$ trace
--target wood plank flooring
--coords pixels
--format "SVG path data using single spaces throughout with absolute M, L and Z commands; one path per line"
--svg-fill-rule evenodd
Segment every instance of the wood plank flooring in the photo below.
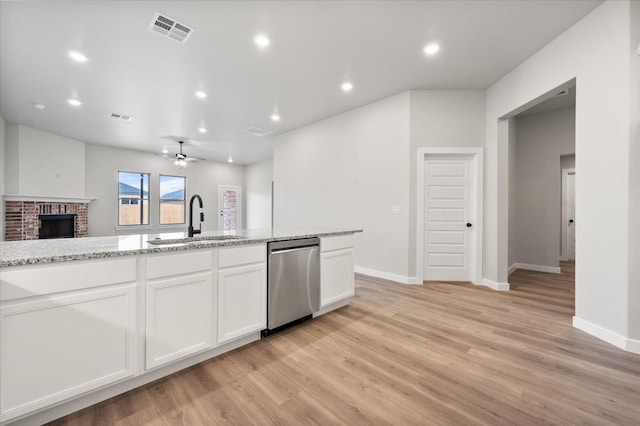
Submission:
M 356 295 L 349 306 L 55 421 L 50 425 L 212 425 L 216 424 L 347 425 L 408 425 L 412 424 L 467 425 L 475 424 L 498 425 L 559 424 L 640 425 L 640 355 L 627 353 L 571 327 L 574 310 L 573 263 L 562 263 L 562 275 L 517 271 L 510 276 L 511 292 L 499 292 L 465 283 L 428 282 L 423 286 L 406 286 L 364 276 L 356 276 Z

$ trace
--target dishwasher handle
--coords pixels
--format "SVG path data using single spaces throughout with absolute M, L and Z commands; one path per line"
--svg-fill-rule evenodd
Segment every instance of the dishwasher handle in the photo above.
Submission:
M 319 238 L 308 238 L 293 240 L 276 241 L 274 242 L 268 243 L 268 254 L 274 254 L 288 252 L 295 250 L 297 250 L 315 247 L 319 247 Z
M 299 251 L 304 250 L 313 249 L 320 246 L 314 245 L 309 245 L 311 246 L 306 246 L 293 248 L 285 249 L 279 249 L 273 250 L 272 249 L 271 254 L 283 254 L 291 252 Z

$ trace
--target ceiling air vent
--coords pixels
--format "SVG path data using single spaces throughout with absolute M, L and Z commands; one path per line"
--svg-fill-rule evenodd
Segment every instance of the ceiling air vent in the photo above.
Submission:
M 247 133 L 256 136 L 262 137 L 272 133 L 272 131 L 270 130 L 265 129 L 256 127 L 251 127 L 242 131 L 242 133 Z
M 193 29 L 188 27 L 185 25 L 180 23 L 173 19 L 159 13 L 156 11 L 149 27 L 149 29 L 182 44 L 186 43 L 187 40 L 193 31 Z
M 122 120 L 127 122 L 132 120 L 132 116 L 125 115 L 116 113 L 111 113 L 111 117 L 114 118 Z

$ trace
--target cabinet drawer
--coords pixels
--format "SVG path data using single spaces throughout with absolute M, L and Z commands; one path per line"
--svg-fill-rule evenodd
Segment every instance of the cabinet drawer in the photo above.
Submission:
M 321 239 L 320 246 L 321 252 L 324 252 L 354 247 L 354 236 L 351 234 L 347 235 L 338 236 L 330 237 L 322 237 Z
M 222 268 L 247 264 L 263 262 L 266 262 L 266 244 L 260 244 L 258 245 L 243 246 L 226 248 L 220 248 L 218 252 L 218 268 Z
M 44 295 L 108 285 L 132 282 L 136 281 L 136 257 L 128 258 L 65 262 L 60 264 L 42 265 L 36 265 L 18 269 L 11 268 L 2 270 L 0 286 L 0 301 L 4 301 L 34 296 Z
M 150 279 L 173 276 L 177 275 L 200 272 L 212 269 L 213 263 L 212 250 L 199 250 L 184 253 L 152 256 L 147 259 L 146 272 L 146 278 Z

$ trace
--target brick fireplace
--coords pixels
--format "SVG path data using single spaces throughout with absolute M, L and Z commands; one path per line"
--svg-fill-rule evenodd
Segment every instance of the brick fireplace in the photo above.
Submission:
M 73 217 L 73 237 L 84 237 L 88 236 L 88 203 L 84 202 L 71 202 L 31 201 L 25 201 L 5 200 L 5 241 L 22 240 L 32 240 L 39 239 L 40 229 L 40 225 L 44 220 L 58 216 L 64 215 Z

